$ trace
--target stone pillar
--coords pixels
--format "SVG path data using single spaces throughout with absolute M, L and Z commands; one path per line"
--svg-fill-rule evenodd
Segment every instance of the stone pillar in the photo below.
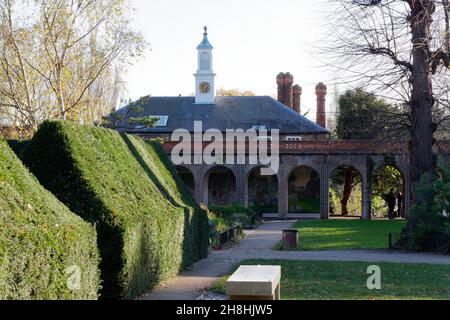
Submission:
M 321 82 L 316 86 L 317 104 L 317 118 L 316 120 L 317 124 L 318 124 L 324 128 L 326 128 L 326 102 L 327 86 Z
M 249 186 L 248 181 L 245 181 L 244 198 L 244 205 L 245 207 L 249 207 L 250 203 L 249 202 Z
M 201 170 L 196 170 L 192 172 L 194 172 L 195 192 L 195 198 L 198 203 L 204 203 L 203 198 L 203 177 L 201 173 Z
M 329 218 L 330 213 L 329 190 L 329 167 L 328 162 L 326 156 L 322 162 L 320 172 L 320 209 L 321 219 L 324 220 L 328 220 Z
M 241 165 L 237 165 L 236 164 L 234 173 L 236 177 L 236 202 L 241 205 L 246 205 L 246 195 L 248 191 L 246 187 L 245 174 L 245 166 Z
M 373 172 L 372 168 L 373 168 L 372 162 L 370 158 L 368 158 L 366 162 L 366 170 L 362 178 L 362 196 L 363 200 L 362 211 L 362 219 L 365 220 L 371 220 L 372 218 L 371 196 L 372 194 L 372 178 Z
M 208 205 L 208 196 L 207 192 L 208 186 L 208 179 L 206 179 L 207 170 L 203 170 L 199 169 L 197 174 L 195 178 L 196 186 L 196 197 L 198 202 L 203 204 Z
M 278 210 L 279 218 L 282 219 L 287 219 L 288 215 L 288 179 L 285 178 L 284 172 L 283 172 L 280 167 L 280 171 L 278 175 Z
M 293 88 L 293 108 L 297 113 L 301 114 L 301 103 L 302 87 L 297 84 Z

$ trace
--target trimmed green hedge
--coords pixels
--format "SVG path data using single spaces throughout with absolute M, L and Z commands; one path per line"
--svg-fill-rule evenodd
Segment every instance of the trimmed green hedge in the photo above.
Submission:
M 157 144 L 111 130 L 65 122 L 44 122 L 24 152 L 24 160 L 45 187 L 50 190 L 74 212 L 97 226 L 98 242 L 102 259 L 100 267 L 102 274 L 103 285 L 102 298 L 134 298 L 150 290 L 159 283 L 177 274 L 182 270 L 201 258 L 206 257 L 208 246 L 208 223 L 206 213 L 197 206 L 189 194 L 162 150 Z
M 72 212 L 39 184 L 35 177 L 24 167 L 5 141 L 0 139 L 0 300 L 6 299 L 11 300 L 97 299 L 100 279 L 98 267 L 99 255 L 96 245 L 96 230 Z M 79 274 L 80 283 L 76 283 Z

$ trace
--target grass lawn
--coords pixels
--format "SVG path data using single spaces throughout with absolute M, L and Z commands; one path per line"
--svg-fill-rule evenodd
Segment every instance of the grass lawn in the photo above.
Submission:
M 367 268 L 375 263 L 355 262 L 290 261 L 256 260 L 243 261 L 240 265 L 282 265 L 282 275 L 281 292 L 283 300 L 423 300 L 450 300 L 450 268 L 446 265 L 399 264 L 385 263 L 376 263 L 381 268 L 382 290 L 368 290 L 366 284 L 368 279 Z M 225 294 L 225 283 L 228 277 L 223 277 L 214 286 L 210 291 Z
M 405 221 L 374 221 L 352 220 L 329 220 L 327 221 L 300 221 L 295 224 L 294 228 L 299 230 L 300 239 L 299 250 L 322 250 L 345 249 L 387 249 L 389 245 L 388 242 L 388 233 L 393 232 L 400 232 L 405 226 Z M 281 244 L 279 244 L 277 249 L 281 249 Z

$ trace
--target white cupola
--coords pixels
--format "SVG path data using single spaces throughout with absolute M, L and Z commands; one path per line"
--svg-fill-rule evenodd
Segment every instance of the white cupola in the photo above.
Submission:
M 196 74 L 194 75 L 196 80 L 196 89 L 195 104 L 215 104 L 215 87 L 214 83 L 215 75 L 213 71 L 213 61 L 212 52 L 213 48 L 208 39 L 207 27 L 205 25 L 204 29 L 203 40 L 197 48 L 198 52 L 198 69 Z

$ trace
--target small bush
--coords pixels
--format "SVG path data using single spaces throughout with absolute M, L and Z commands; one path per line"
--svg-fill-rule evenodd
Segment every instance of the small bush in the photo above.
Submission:
M 241 213 L 250 216 L 256 213 L 255 212 L 252 208 L 250 208 L 237 204 L 231 204 L 233 205 L 225 206 L 220 206 L 214 205 L 209 207 L 210 210 L 219 214 L 223 216 L 228 216 L 232 215 L 236 213 Z
M 437 252 L 443 254 L 450 254 L 450 219 L 449 215 L 450 211 L 450 167 L 449 163 L 442 160 L 440 162 L 440 178 L 426 175 L 422 178 L 421 186 L 418 192 L 422 199 L 422 203 L 418 206 L 414 206 L 410 211 L 411 216 L 408 225 L 402 233 L 399 246 L 408 250 Z
M 26 149 L 23 159 L 45 187 L 50 190 L 75 213 L 97 226 L 98 242 L 102 258 L 101 267 L 103 284 L 102 298 L 134 298 L 150 290 L 157 284 L 174 276 L 197 260 L 206 257 L 208 246 L 208 223 L 206 213 L 198 207 L 185 188 L 159 144 L 107 129 L 84 126 L 66 122 L 44 122 Z
M 244 213 L 236 213 L 232 215 L 231 214 L 230 220 L 232 224 L 240 224 L 245 228 L 250 228 L 251 226 L 251 217 L 248 215 Z
M 223 231 L 237 224 L 241 224 L 245 228 L 252 228 L 251 221 L 251 217 L 256 214 L 252 208 L 248 208 L 237 204 L 226 206 L 209 206 L 210 217 L 216 221 L 217 225 L 221 225 L 223 227 Z
M 208 207 L 204 206 L 203 208 L 208 212 L 208 216 L 210 223 L 210 242 L 213 248 L 218 247 L 220 233 L 221 233 L 239 224 L 243 229 L 250 229 L 260 225 L 262 222 L 262 216 L 260 216 L 254 221 L 255 225 L 252 225 L 252 218 L 256 213 L 255 208 L 251 207 L 250 208 L 237 204 L 233 204 L 228 206 L 223 206 L 213 205 Z M 242 229 L 238 236 L 238 240 L 243 237 Z
M 28 170 L 24 167 L 5 141 L 0 140 L 0 296 L 0 300 L 6 299 L 13 300 L 97 299 L 98 295 L 100 274 L 98 269 L 99 257 L 98 250 L 96 246 L 96 229 L 85 222 L 61 203 L 49 192 L 43 188 Z M 68 282 L 72 276 L 75 281 L 72 288 L 68 288 Z M 76 280 L 78 271 L 80 271 L 80 284 Z

